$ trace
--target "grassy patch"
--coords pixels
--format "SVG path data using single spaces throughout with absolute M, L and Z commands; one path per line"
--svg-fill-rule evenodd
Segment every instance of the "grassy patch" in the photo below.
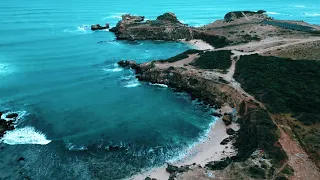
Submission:
M 201 69 L 217 69 L 224 70 L 228 69 L 231 65 L 231 62 L 230 57 L 232 54 L 233 53 L 229 50 L 224 50 L 222 51 L 211 51 L 205 52 L 200 54 L 200 56 L 192 65 L 197 67 Z

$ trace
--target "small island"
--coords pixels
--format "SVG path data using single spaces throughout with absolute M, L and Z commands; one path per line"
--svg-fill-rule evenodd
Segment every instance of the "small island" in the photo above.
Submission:
M 134 69 L 139 80 L 156 84 L 164 84 L 176 91 L 188 92 L 192 98 L 201 100 L 205 104 L 213 107 L 218 111 L 212 115 L 219 118 L 216 126 L 212 128 L 212 133 L 224 129 L 225 135 L 216 139 L 217 142 L 210 140 L 210 133 L 207 141 L 198 147 L 196 155 L 180 163 L 172 164 L 138 175 L 132 179 L 214 179 L 320 179 L 320 156 L 319 152 L 320 142 L 320 107 L 320 36 L 320 27 L 300 21 L 275 20 L 262 10 L 256 12 L 248 11 L 239 11 L 227 13 L 223 19 L 201 27 L 191 27 L 180 22 L 174 13 L 168 13 L 158 16 L 156 20 L 145 21 L 143 16 L 124 15 L 121 21 L 114 27 L 109 30 L 115 33 L 118 40 L 153 40 L 176 41 L 188 43 L 196 47 L 171 58 L 139 64 L 131 60 L 125 60 L 117 62 L 121 67 Z M 236 113 L 231 110 L 235 109 Z

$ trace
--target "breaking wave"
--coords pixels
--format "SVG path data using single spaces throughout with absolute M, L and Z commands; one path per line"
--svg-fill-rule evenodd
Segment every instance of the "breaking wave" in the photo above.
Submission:
M 125 75 L 121 76 L 121 84 L 123 87 L 130 88 L 136 87 L 140 85 L 141 85 L 139 81 L 136 77 L 134 72 L 132 71 L 134 70 L 130 70 L 130 73 Z
M 103 68 L 103 71 L 110 72 L 119 72 L 123 70 L 123 68 L 119 67 L 120 66 L 116 63 L 111 66 L 110 65 L 105 68 Z
M 46 135 L 41 132 L 36 130 L 34 127 L 31 127 L 27 126 L 29 127 L 17 128 L 11 131 L 7 131 L 5 135 L 3 136 L 2 141 L 3 142 L 10 145 L 25 144 L 36 144 L 45 145 L 50 143 L 51 141 L 46 138 Z
M 156 83 L 155 84 L 149 83 L 149 85 L 156 86 L 164 88 L 168 88 L 168 86 L 164 84 L 160 84 Z
M 267 14 L 276 15 L 280 14 L 281 13 L 275 12 L 266 12 Z
M 76 34 L 87 34 L 92 33 L 90 25 L 80 25 L 82 26 L 78 26 L 77 29 L 66 29 L 62 32 L 66 32 Z
M 89 149 L 85 146 L 81 145 L 75 145 L 71 143 L 68 143 L 66 146 L 66 148 L 70 151 L 85 151 Z

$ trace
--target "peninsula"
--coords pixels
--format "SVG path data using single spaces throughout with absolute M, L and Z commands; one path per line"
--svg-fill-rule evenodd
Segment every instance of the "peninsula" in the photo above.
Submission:
M 248 11 L 239 11 L 227 13 L 223 19 L 201 27 L 191 27 L 180 22 L 173 13 L 168 13 L 158 16 L 156 20 L 145 21 L 143 16 L 124 15 L 121 21 L 114 27 L 110 29 L 119 40 L 152 40 L 179 41 L 191 44 L 197 48 L 189 50 L 171 58 L 138 64 L 130 60 L 123 60 L 118 63 L 121 67 L 134 69 L 138 80 L 158 84 L 164 84 L 176 91 L 183 91 L 211 106 L 218 110 L 212 115 L 220 118 L 212 128 L 207 140 L 194 148 L 188 157 L 184 160 L 137 175 L 132 179 L 266 179 L 320 179 L 320 156 L 319 152 L 320 144 L 320 49 L 320 27 L 300 21 L 275 20 L 262 10 L 256 12 Z M 232 109 L 236 110 L 235 114 Z

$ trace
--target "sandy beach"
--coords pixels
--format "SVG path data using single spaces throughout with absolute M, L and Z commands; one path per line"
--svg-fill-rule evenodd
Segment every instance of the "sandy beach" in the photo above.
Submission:
M 194 163 L 203 167 L 209 162 L 221 160 L 222 158 L 230 156 L 236 153 L 232 146 L 230 142 L 226 145 L 220 145 L 221 141 L 229 136 L 226 132 L 227 128 L 220 117 L 216 122 L 211 125 L 210 131 L 205 139 L 197 144 L 192 148 L 187 151 L 184 158 L 176 162 L 172 162 L 173 165 L 177 166 L 190 165 Z M 167 180 L 170 174 L 166 170 L 167 165 L 163 165 L 162 167 L 155 168 L 145 172 L 129 178 L 131 180 L 142 180 L 148 177 L 155 178 L 161 180 Z M 221 108 L 222 113 L 229 113 L 233 111 L 229 106 L 225 106 Z M 231 127 L 235 130 L 238 130 L 239 128 L 237 124 L 234 123 L 227 127 Z
M 196 49 L 201 50 L 210 50 L 214 49 L 214 47 L 207 43 L 202 40 L 196 39 L 195 39 L 188 41 L 184 40 L 180 40 L 181 42 L 186 43 L 190 45 L 195 47 Z

